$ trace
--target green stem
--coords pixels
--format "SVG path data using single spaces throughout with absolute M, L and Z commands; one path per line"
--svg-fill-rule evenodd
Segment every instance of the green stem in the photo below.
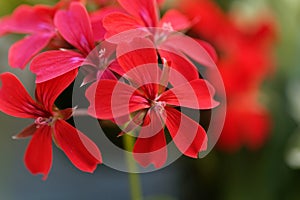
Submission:
M 138 173 L 129 173 L 129 179 L 130 187 L 131 199 L 134 200 L 141 200 L 143 199 L 142 195 L 142 191 L 140 178 Z M 134 144 L 134 137 L 131 136 L 127 134 L 126 133 L 123 137 L 124 146 L 127 151 L 132 152 L 132 151 Z M 130 154 L 126 153 L 126 158 L 129 172 L 130 171 L 137 171 L 137 167 L 133 158 L 132 154 Z

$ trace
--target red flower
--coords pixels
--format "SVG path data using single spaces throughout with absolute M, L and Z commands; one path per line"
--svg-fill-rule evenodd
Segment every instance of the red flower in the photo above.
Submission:
M 160 54 L 164 53 L 159 50 L 164 49 L 178 54 L 182 54 L 182 57 L 188 60 L 187 56 L 205 66 L 215 66 L 211 59 L 207 55 L 207 51 L 212 48 L 201 48 L 203 43 L 197 43 L 188 37 L 186 37 L 182 34 L 177 33 L 176 31 L 182 31 L 187 29 L 192 25 L 192 21 L 178 11 L 173 9 L 169 10 L 163 15 L 161 19 L 159 17 L 159 11 L 156 0 L 142 0 L 138 1 L 134 0 L 118 0 L 118 1 L 128 14 L 121 12 L 115 12 L 107 15 L 103 20 L 103 24 L 107 31 L 105 37 L 108 41 L 116 43 L 123 42 L 125 37 L 127 41 L 131 41 L 133 38 L 140 37 L 149 37 L 157 47 Z M 169 60 L 173 62 L 173 57 L 169 55 Z M 214 52 L 210 50 L 209 54 L 213 54 Z M 160 56 L 165 57 L 165 54 Z
M 73 80 L 77 74 L 76 71 L 72 71 L 62 76 L 58 77 L 50 81 L 41 84 L 37 84 L 36 89 L 36 102 L 32 99 L 18 79 L 13 75 L 9 73 L 5 73 L 0 75 L 2 86 L 0 89 L 0 111 L 12 116 L 22 118 L 30 118 L 35 119 L 34 123 L 26 128 L 19 134 L 13 138 L 24 138 L 32 135 L 32 137 L 25 154 L 25 163 L 30 172 L 34 174 L 44 174 L 43 179 L 46 180 L 52 164 L 52 139 L 62 150 L 74 165 L 79 169 L 86 172 L 93 172 L 98 164 L 101 163 L 101 156 L 100 152 L 94 143 L 89 138 L 69 124 L 65 121 L 72 116 L 73 109 L 59 110 L 54 104 L 54 102 L 59 95 Z
M 104 71 L 112 62 L 109 58 L 113 51 L 105 52 L 106 48 L 113 48 L 108 44 L 101 45 L 95 48 L 95 36 L 93 32 L 90 18 L 86 9 L 81 3 L 73 2 L 67 11 L 63 10 L 57 12 L 55 16 L 54 22 L 59 32 L 65 40 L 78 50 L 79 52 L 72 50 L 66 50 L 68 49 L 48 51 L 40 54 L 33 59 L 30 68 L 32 72 L 36 74 L 36 82 L 38 83 L 50 80 L 68 72 L 78 68 L 84 64 L 92 65 L 96 69 L 104 73 L 109 77 L 115 77 L 109 70 Z M 97 39 L 100 36 L 96 36 Z
M 183 75 L 165 61 L 162 71 L 158 66 L 157 61 L 158 57 L 155 48 L 150 40 L 138 38 L 130 43 L 120 43 L 117 49 L 118 61 L 124 72 L 123 76 L 131 83 L 129 84 L 123 81 L 111 80 L 101 80 L 93 85 L 87 90 L 86 95 L 90 102 L 89 112 L 93 115 L 100 119 L 111 119 L 121 126 L 126 125 L 123 129 L 124 133 L 140 129 L 139 134 L 133 149 L 134 157 L 142 166 L 146 166 L 152 163 L 158 168 L 165 164 L 167 157 L 166 139 L 164 133 L 164 126 L 166 125 L 175 144 L 182 153 L 190 157 L 197 158 L 199 152 L 206 149 L 207 141 L 206 131 L 196 122 L 175 108 L 181 106 L 196 109 L 211 109 L 219 104 L 213 100 L 214 91 L 211 85 L 203 79 L 195 78 L 194 75 Z M 166 90 L 168 83 L 170 83 L 175 87 Z M 144 49 L 135 49 L 137 44 L 140 44 Z M 181 82 L 173 79 L 181 76 Z M 130 120 L 125 124 L 124 118 Z M 124 49 L 129 50 L 124 52 Z
M 231 151 L 237 150 L 244 144 L 251 149 L 256 149 L 262 146 L 268 137 L 270 128 L 270 117 L 268 113 L 258 101 L 258 97 L 259 88 L 265 78 L 273 72 L 274 63 L 272 53 L 272 49 L 276 32 L 274 22 L 271 18 L 262 17 L 254 23 L 248 23 L 244 22 L 242 26 L 238 23 L 230 15 L 222 11 L 213 1 L 205 0 L 186 0 L 181 2 L 178 8 L 192 18 L 196 17 L 200 18 L 199 22 L 192 27 L 193 37 L 197 34 L 200 38 L 208 41 L 213 44 L 219 54 L 219 59 L 217 63 L 225 85 L 227 97 L 227 116 L 222 134 L 217 145 L 224 150 Z

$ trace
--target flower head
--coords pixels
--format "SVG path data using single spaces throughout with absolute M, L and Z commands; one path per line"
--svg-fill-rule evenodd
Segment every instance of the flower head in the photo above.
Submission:
M 196 109 L 211 109 L 219 104 L 213 98 L 214 90 L 210 84 L 205 80 L 187 75 L 183 75 L 174 68 L 164 59 L 163 65 L 163 69 L 159 68 L 156 50 L 150 40 L 140 38 L 130 43 L 124 43 L 119 45 L 117 49 L 118 61 L 125 73 L 121 75 L 129 82 L 114 80 L 101 80 L 94 84 L 87 90 L 86 95 L 90 102 L 89 112 L 100 119 L 107 119 L 112 120 L 120 126 L 123 126 L 123 132 L 126 133 L 133 131 L 139 131 L 138 136 L 133 151 L 135 159 L 144 167 L 152 163 L 158 168 L 165 164 L 167 157 L 167 145 L 164 130 L 165 125 L 169 131 L 175 144 L 182 153 L 193 158 L 197 158 L 199 152 L 206 149 L 207 136 L 205 131 L 199 124 L 183 113 L 176 109 L 178 107 L 184 107 Z M 137 49 L 132 51 L 120 52 L 133 46 L 136 44 L 143 44 L 144 49 Z M 181 77 L 181 81 L 177 81 L 170 77 Z M 174 87 L 167 89 L 169 83 Z
M 52 80 L 41 84 L 37 84 L 36 89 L 36 101 L 32 99 L 18 79 L 13 75 L 9 73 L 0 74 L 0 78 L 2 85 L 0 89 L 0 111 L 15 117 L 34 119 L 34 123 L 27 127 L 20 133 L 13 137 L 17 139 L 32 136 L 32 137 L 25 154 L 25 163 L 30 172 L 34 174 L 44 174 L 43 179 L 46 179 L 50 170 L 52 163 L 52 139 L 64 152 L 73 164 L 79 169 L 86 172 L 93 172 L 98 164 L 101 163 L 101 156 L 100 152 L 94 143 L 89 138 L 65 121 L 71 117 L 74 109 L 59 110 L 54 104 L 54 102 L 61 93 L 73 80 L 78 73 L 74 70 L 64 75 L 56 78 Z

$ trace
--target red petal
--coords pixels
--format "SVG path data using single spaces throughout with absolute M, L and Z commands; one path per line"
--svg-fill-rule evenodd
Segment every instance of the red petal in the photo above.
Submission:
M 48 174 L 50 170 L 52 163 L 52 142 L 51 131 L 52 131 L 50 126 L 40 126 L 34 134 L 27 148 L 25 155 L 25 162 L 26 166 L 32 174 L 43 174 L 43 180 L 47 179 Z
M 99 41 L 104 39 L 104 34 L 105 36 L 106 31 L 103 25 L 103 18 L 109 14 L 121 10 L 113 7 L 104 7 L 97 11 L 92 13 L 91 14 L 90 16 L 93 33 L 94 37 L 94 41 Z
M 131 41 L 133 38 L 142 36 L 148 33 L 143 30 L 138 29 L 144 26 L 144 25 L 142 21 L 126 14 L 116 12 L 108 15 L 103 19 L 103 25 L 107 31 L 105 38 L 106 39 L 111 42 L 115 43 L 119 43 L 125 41 Z M 126 32 L 129 30 L 133 30 L 135 31 Z
M 41 108 L 30 96 L 20 81 L 13 74 L 9 73 L 4 73 L 0 75 L 1 85 L 2 83 L 0 90 L 0 111 L 1 111 L 7 114 L 15 117 L 26 118 L 36 118 L 40 116 L 43 116 L 44 112 Z
M 62 50 L 57 50 L 55 51 L 48 51 L 41 54 L 40 54 L 34 58 L 31 64 L 30 69 L 32 72 L 36 74 L 36 83 L 39 83 L 47 81 L 55 78 L 73 70 L 76 69 L 81 66 L 84 60 L 84 59 L 81 54 L 71 51 L 66 50 L 60 51 Z
M 54 136 L 59 146 L 74 165 L 79 169 L 83 171 L 92 173 L 96 168 L 98 164 L 102 163 L 102 159 L 101 154 L 97 146 L 89 138 L 69 124 L 62 120 L 60 120 L 55 123 L 55 129 Z
M 156 27 L 157 25 L 158 18 L 159 16 L 157 4 L 156 0 L 138 0 L 140 1 L 132 0 L 118 0 L 118 1 L 125 10 L 132 15 L 143 20 L 147 27 Z
M 212 59 L 207 51 L 196 41 L 191 38 L 186 36 L 182 34 L 176 34 L 169 37 L 168 38 L 165 42 L 161 44 L 159 48 L 166 50 L 170 50 L 171 51 L 175 49 L 176 50 L 183 53 L 200 64 L 201 64 L 207 67 L 214 67 L 215 65 L 214 61 Z
M 215 63 L 217 63 L 218 59 L 218 56 L 216 51 L 213 46 L 209 43 L 205 41 L 201 40 L 195 39 L 208 53 Z
M 178 11 L 176 10 L 168 10 L 164 15 L 160 21 L 159 23 L 159 27 L 163 27 L 164 23 L 166 24 L 170 24 L 174 30 L 179 31 L 187 29 L 192 25 L 190 20 L 184 15 Z
M 158 114 L 154 111 L 150 110 L 150 113 L 145 117 L 150 117 L 151 119 L 150 124 L 146 126 L 142 127 L 138 137 L 134 146 L 133 153 L 134 158 L 144 167 L 146 167 L 152 163 L 153 163 L 156 168 L 158 168 L 162 167 L 165 163 L 167 159 L 167 146 L 165 137 L 164 132 L 164 127 L 160 118 L 159 114 Z
M 132 42 L 128 43 L 123 42 L 118 45 L 117 50 L 117 55 L 118 61 L 120 65 L 123 69 L 125 74 L 124 75 L 125 77 L 130 79 L 134 83 L 138 84 L 138 87 L 142 86 L 146 84 L 159 84 L 160 77 L 161 75 L 161 71 L 158 67 L 158 59 L 157 55 L 156 50 L 153 44 L 150 40 L 143 38 L 135 38 Z M 148 91 L 149 93 L 152 91 Z
M 207 136 L 205 130 L 197 123 L 182 113 L 173 108 L 170 108 L 166 107 L 167 114 L 166 125 L 172 137 L 174 142 L 179 150 L 185 155 L 190 157 L 197 158 L 200 151 L 202 151 L 206 150 L 207 146 Z
M 26 5 L 22 5 L 17 8 L 16 9 L 11 16 L 5 17 L 3 21 L 2 19 L 0 23 L 1 30 L 6 32 L 25 33 L 29 33 L 34 34 L 42 32 L 50 34 L 50 33 L 54 33 L 54 26 L 52 20 L 53 22 L 54 8 L 38 5 L 33 7 Z
M 177 51 L 171 51 L 173 52 L 162 50 L 158 50 L 161 57 L 166 59 L 167 61 L 171 63 L 169 67 L 170 67 L 175 70 L 170 70 L 169 75 L 169 81 L 174 87 L 182 84 L 199 78 L 199 73 L 196 67 L 183 55 L 182 55 L 175 53 L 173 53 Z
M 12 45 L 9 51 L 9 57 L 8 57 L 11 67 L 24 69 L 25 68 L 27 63 L 39 52 L 48 45 L 53 36 L 54 35 L 46 33 L 44 34 L 37 34 L 29 36 L 28 36 Z
M 48 112 L 52 112 L 54 102 L 61 93 L 73 82 L 76 77 L 78 72 L 76 69 L 65 74 L 50 80 L 42 83 L 38 83 L 36 86 L 36 99 L 41 103 L 42 103 L 47 110 Z
M 211 84 L 206 81 L 202 79 L 198 79 L 187 83 L 171 89 L 162 93 L 159 99 L 159 101 L 164 101 L 168 104 L 172 105 L 185 107 L 197 109 L 210 109 L 220 104 L 214 100 L 213 97 L 215 93 L 214 89 L 211 85 Z
M 104 119 L 115 119 L 123 116 L 128 115 L 133 112 L 141 109 L 148 108 L 149 106 L 146 99 L 142 98 L 138 101 L 131 100 L 133 95 L 134 97 L 136 89 L 131 86 L 115 80 L 101 80 L 88 88 L 86 92 L 86 96 L 90 103 L 89 109 L 89 113 L 96 116 L 97 118 Z
M 83 53 L 88 54 L 94 47 L 94 38 L 91 24 L 89 16 L 85 8 L 81 3 L 77 2 L 73 2 L 70 6 L 69 10 L 67 11 L 62 10 L 57 12 L 55 16 L 54 22 L 63 38 Z

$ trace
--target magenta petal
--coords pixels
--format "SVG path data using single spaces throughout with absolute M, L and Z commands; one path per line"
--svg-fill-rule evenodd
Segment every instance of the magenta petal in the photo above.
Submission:
M 167 114 L 167 116 L 166 125 L 172 137 L 175 144 L 180 151 L 185 155 L 193 158 L 197 158 L 200 151 L 202 151 L 206 150 L 207 146 L 207 136 L 205 130 L 197 123 L 182 113 L 173 108 L 166 108 Z
M 51 131 L 52 131 L 50 126 L 41 126 L 41 127 L 37 129 L 32 138 L 27 148 L 25 155 L 25 162 L 26 166 L 32 174 L 43 174 L 43 180 L 47 179 L 48 174 L 50 170 L 52 163 L 52 142 Z
M 28 36 L 12 45 L 9 51 L 9 55 L 8 57 L 11 67 L 24 69 L 25 68 L 27 63 L 39 52 L 44 48 L 45 48 L 52 38 L 54 36 L 50 34 L 45 33 L 47 34 L 37 34 L 29 36 Z
M 50 32 L 54 33 L 53 16 L 55 11 L 53 8 L 41 5 L 38 5 L 33 7 L 26 5 L 20 5 L 19 7 L 15 9 L 15 10 L 11 16 L 6 17 L 0 21 L 0 31 L 8 32 L 13 33 L 11 32 L 18 33 L 25 33 L 32 34 L 44 32 L 45 33 L 50 33 Z
M 158 8 L 156 0 L 138 0 L 140 1 L 134 0 L 118 0 L 118 1 L 123 8 L 129 13 L 135 17 L 139 18 L 143 20 L 147 27 L 154 27 L 157 25 L 158 17 L 159 17 Z
M 90 140 L 89 138 L 69 124 L 62 120 L 60 120 L 55 123 L 55 129 L 54 136 L 56 141 L 59 146 L 74 165 L 79 169 L 83 171 L 92 173 L 96 168 L 98 164 L 102 163 L 102 159 L 101 154 L 98 148 L 95 143 Z
M 69 9 L 70 10 L 66 11 L 62 10 L 57 12 L 55 16 L 54 22 L 63 38 L 83 53 L 87 55 L 94 47 L 94 38 L 91 24 L 89 16 L 87 11 L 81 3 L 77 2 L 72 2 Z
M 73 82 L 77 75 L 78 71 L 79 70 L 73 70 L 60 76 L 45 82 L 36 84 L 36 99 L 45 107 L 47 111 L 51 113 L 53 109 L 54 102 L 61 93 Z
M 161 101 L 165 101 L 167 104 L 172 105 L 185 107 L 197 109 L 210 109 L 215 107 L 220 104 L 214 100 L 213 97 L 215 93 L 215 91 L 212 85 L 206 81 L 202 79 L 197 79 L 187 83 L 170 89 L 161 94 L 160 98 L 158 99 Z
M 136 102 L 131 100 L 132 96 L 134 96 L 136 89 L 124 83 L 114 80 L 100 80 L 99 82 L 95 83 L 88 88 L 86 92 L 86 96 L 90 103 L 89 109 L 89 113 L 94 116 L 101 119 L 115 119 L 129 114 L 135 111 L 149 107 L 146 100 Z
M 167 159 L 167 148 L 166 139 L 164 133 L 164 126 L 158 113 L 150 109 L 150 112 L 146 117 L 150 118 L 149 124 L 142 127 L 138 137 L 134 146 L 133 153 L 134 158 L 144 167 L 146 167 L 152 163 L 153 163 L 156 168 L 162 167 L 165 163 Z
M 187 29 L 192 25 L 190 20 L 184 15 L 178 11 L 177 10 L 173 10 L 171 9 L 166 12 L 162 18 L 159 23 L 159 26 L 162 27 L 166 24 L 171 25 L 172 28 L 177 31 L 183 30 Z
M 41 108 L 30 96 L 22 84 L 17 78 L 16 76 L 10 73 L 4 73 L 0 75 L 1 84 L 0 93 L 0 111 L 1 111 L 7 114 L 15 117 L 26 118 L 35 118 L 43 115 L 44 113 L 41 109 Z
M 65 50 L 57 50 L 55 51 L 48 51 L 40 54 L 34 58 L 30 66 L 30 70 L 34 73 L 36 74 L 36 83 L 39 83 L 47 81 L 55 78 L 66 73 L 75 69 L 76 69 L 81 66 L 84 60 L 83 56 L 80 54 L 73 51 Z

